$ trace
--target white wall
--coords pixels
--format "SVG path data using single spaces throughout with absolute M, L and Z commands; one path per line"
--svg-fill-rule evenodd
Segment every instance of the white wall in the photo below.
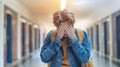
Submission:
M 0 67 L 3 67 L 3 10 L 2 12 L 3 9 L 3 5 L 1 0 L 0 1 Z
M 17 19 L 18 17 L 18 27 L 17 34 L 18 32 L 17 43 L 17 57 L 19 61 L 17 62 L 21 62 L 21 55 L 22 57 L 21 52 L 21 24 L 20 15 L 19 13 Z
M 113 3 L 109 4 L 110 5 L 105 8 L 103 7 L 104 8 L 103 11 L 102 9 L 101 11 L 103 12 L 99 14 L 101 15 L 96 16 L 96 18 L 93 18 L 95 19 L 91 22 L 95 22 L 102 19 L 103 18 L 110 15 L 115 12 L 119 10 L 120 10 L 120 0 L 111 0 L 111 2 Z M 104 11 L 104 10 L 105 9 L 107 9 L 107 10 Z
M 21 62 L 22 59 L 21 54 L 21 18 L 19 17 L 23 16 L 28 19 L 34 22 L 36 22 L 34 18 L 31 16 L 30 12 L 24 5 L 19 2 L 19 0 L 3 0 L 3 4 L 8 6 L 10 8 L 16 12 L 17 12 L 18 16 L 17 15 L 18 22 L 17 20 L 18 24 L 17 22 L 18 26 L 17 30 L 18 28 L 17 33 L 18 33 L 17 36 L 17 54 L 18 62 Z M 0 27 L 3 27 L 1 26 L 0 26 Z M 0 14 L 0 16 L 1 16 L 1 15 Z M 3 24 L 0 24 L 1 25 Z M 1 40 L 0 39 L 0 41 L 1 41 Z M 1 67 L 1 66 L 0 65 L 0 67 Z
M 24 5 L 19 2 L 19 0 L 3 0 L 3 3 L 18 13 L 23 16 L 27 18 L 33 20 L 31 21 L 35 21 L 32 17 L 31 15 L 30 17 L 30 12 Z
M 43 45 L 43 31 L 44 33 L 43 28 L 41 25 L 40 30 L 40 49 Z

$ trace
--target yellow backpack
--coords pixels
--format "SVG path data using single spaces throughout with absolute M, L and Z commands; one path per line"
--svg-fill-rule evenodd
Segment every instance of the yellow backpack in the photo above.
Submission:
M 84 36 L 83 35 L 83 31 L 80 29 L 76 29 L 78 37 L 78 39 L 82 42 L 83 42 Z M 94 67 L 92 60 L 92 58 L 90 58 L 88 62 L 84 64 L 82 64 L 82 66 L 87 67 Z M 52 41 L 56 35 L 58 33 L 55 31 L 54 30 L 51 34 L 50 40 Z M 48 63 L 48 67 L 50 67 L 50 63 Z M 80 65 L 80 67 L 81 67 L 81 66 Z

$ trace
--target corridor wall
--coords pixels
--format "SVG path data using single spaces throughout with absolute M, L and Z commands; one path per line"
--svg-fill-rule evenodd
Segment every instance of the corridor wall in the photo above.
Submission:
M 3 11 L 1 11 L 5 8 L 3 8 L 3 4 L 2 0 L 0 0 L 0 34 L 1 32 L 0 37 L 0 42 L 1 40 L 0 47 L 0 54 L 1 52 L 0 57 L 0 67 L 4 67 L 4 61 L 3 63 L 4 59 L 4 50 L 3 46 L 4 48 L 3 41 L 3 32 L 4 34 L 3 29 Z

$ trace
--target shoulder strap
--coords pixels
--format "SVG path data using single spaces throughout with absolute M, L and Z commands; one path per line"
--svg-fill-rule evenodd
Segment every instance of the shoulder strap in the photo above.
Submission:
M 53 30 L 51 34 L 50 39 L 52 41 L 56 35 L 57 33 L 57 31 Z
M 76 29 L 78 37 L 78 38 L 82 43 L 84 38 L 82 29 Z

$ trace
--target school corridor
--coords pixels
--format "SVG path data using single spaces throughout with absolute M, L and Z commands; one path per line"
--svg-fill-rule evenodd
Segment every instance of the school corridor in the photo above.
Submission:
M 38 50 L 34 53 L 35 54 L 31 56 L 33 57 L 31 57 L 23 63 L 19 65 L 16 66 L 18 67 L 47 67 L 47 64 L 43 63 L 40 59 L 39 54 L 39 50 Z M 94 67 L 110 67 L 110 64 L 108 60 L 104 60 L 106 59 L 93 52 L 93 58 L 94 56 L 93 61 L 94 59 L 93 63 L 94 61 Z M 113 63 L 112 62 L 112 67 L 119 67 L 119 66 Z M 8 65 L 8 67 L 9 67 L 9 66 Z
M 55 30 L 56 28 L 53 21 L 53 13 L 57 11 L 58 10 L 68 9 L 70 10 L 74 13 L 75 17 L 75 23 L 74 28 L 79 28 L 85 31 L 89 37 L 91 43 L 92 48 L 91 55 L 93 61 L 94 67 L 120 67 L 120 0 L 0 0 L 0 67 L 48 67 L 47 63 L 43 63 L 41 60 L 40 56 L 41 48 L 44 44 L 44 40 L 46 37 L 47 33 L 51 30 Z

